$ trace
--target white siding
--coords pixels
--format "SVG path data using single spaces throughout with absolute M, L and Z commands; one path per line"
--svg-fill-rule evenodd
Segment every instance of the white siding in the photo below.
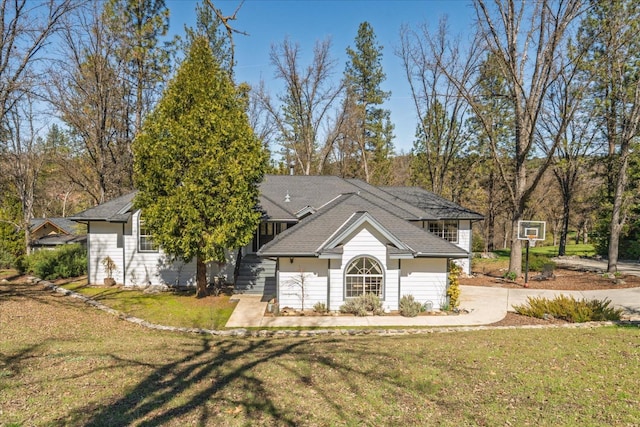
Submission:
M 447 274 L 447 258 L 426 258 L 397 260 L 388 258 L 385 238 L 366 223 L 343 241 L 343 255 L 341 259 L 294 258 L 293 263 L 287 258 L 280 258 L 279 262 L 278 281 L 279 291 L 278 295 L 280 307 L 290 307 L 300 309 L 302 288 L 299 283 L 304 276 L 305 309 L 311 309 L 316 302 L 328 303 L 328 310 L 337 311 L 344 302 L 344 270 L 353 259 L 363 256 L 373 257 L 382 264 L 385 274 L 385 281 L 383 295 L 383 306 L 386 311 L 398 309 L 399 299 L 402 295 L 411 294 L 422 303 L 430 301 L 435 309 L 439 309 L 446 300 Z M 329 286 L 329 295 L 327 295 L 327 286 Z
M 188 263 L 177 261 L 171 262 L 167 256 L 161 251 L 155 252 L 142 252 L 138 250 L 138 229 L 139 211 L 134 213 L 128 223 L 124 224 L 117 223 L 95 222 L 90 223 L 88 242 L 89 254 L 90 283 L 101 284 L 106 276 L 101 262 L 108 255 L 113 259 L 117 266 L 117 270 L 114 275 L 117 283 L 127 286 L 137 287 L 146 286 L 150 284 L 165 284 L 175 286 L 195 286 L 196 265 L 195 261 Z M 233 270 L 235 263 L 235 252 L 227 254 L 227 263 L 221 266 L 214 263 L 207 266 L 209 281 L 213 275 L 223 274 L 229 282 L 233 277 Z
M 329 270 L 330 280 L 330 299 L 328 309 L 332 311 L 337 311 L 344 302 L 344 276 L 343 272 L 344 266 L 342 260 L 338 259 L 331 259 L 331 269 Z
M 92 222 L 89 227 L 88 244 L 89 283 L 94 284 L 103 284 L 103 281 L 107 276 L 102 263 L 107 256 L 111 258 L 116 264 L 116 269 L 112 275 L 118 284 L 123 282 L 124 263 L 123 258 L 123 224 L 118 223 Z
M 432 302 L 434 309 L 440 309 L 442 305 L 446 300 L 447 274 L 447 260 L 435 258 L 420 258 L 416 259 L 401 260 L 401 287 L 400 296 L 412 294 L 418 302 L 424 303 L 428 301 Z
M 385 279 L 385 293 L 383 305 L 385 311 L 397 310 L 399 301 L 398 299 L 399 277 L 400 270 L 399 272 L 398 266 L 401 261 L 396 259 L 388 259 Z
M 458 239 L 457 246 L 463 249 L 469 253 L 469 257 L 455 260 L 456 264 L 462 268 L 464 274 L 471 275 L 471 264 L 470 259 L 472 252 L 472 232 L 471 221 L 467 220 L 459 220 Z
M 279 303 L 281 308 L 288 307 L 298 309 L 302 309 L 302 297 L 304 294 L 304 309 L 312 309 L 316 302 L 327 303 L 328 260 L 313 258 L 294 258 L 292 264 L 288 258 L 281 258 L 279 262 L 280 267 L 278 280 L 279 286 Z
M 342 260 L 339 271 L 334 271 L 332 276 L 331 293 L 331 310 L 337 310 L 344 302 L 344 270 L 355 257 L 368 256 L 374 258 L 382 265 L 384 271 L 383 308 L 387 311 L 397 309 L 397 271 L 388 269 L 386 239 L 372 227 L 368 225 L 363 225 L 344 241 Z M 394 262 L 394 266 L 398 265 Z

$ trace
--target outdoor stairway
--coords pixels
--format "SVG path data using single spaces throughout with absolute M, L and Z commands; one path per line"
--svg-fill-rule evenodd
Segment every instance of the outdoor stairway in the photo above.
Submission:
M 261 258 L 249 253 L 242 258 L 238 276 L 235 285 L 235 292 L 240 293 L 258 295 L 264 295 L 265 301 L 276 296 L 276 262 L 273 260 Z

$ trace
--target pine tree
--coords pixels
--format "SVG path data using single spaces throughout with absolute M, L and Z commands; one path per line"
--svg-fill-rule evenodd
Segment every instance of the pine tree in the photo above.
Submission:
M 138 192 L 134 207 L 142 209 L 146 224 L 152 232 L 154 240 L 166 253 L 186 261 L 197 259 L 197 296 L 206 296 L 206 276 L 205 263 L 225 261 L 225 250 L 245 246 L 251 239 L 260 219 L 260 215 L 256 208 L 259 193 L 258 184 L 263 176 L 267 159 L 265 151 L 250 127 L 246 112 L 247 102 L 246 95 L 235 86 L 228 73 L 220 67 L 205 37 L 195 37 L 185 60 L 154 110 L 145 121 L 141 133 L 134 142 L 134 176 Z
M 390 97 L 390 92 L 383 91 L 380 86 L 386 77 L 381 64 L 382 56 L 382 46 L 377 44 L 375 34 L 369 22 L 362 22 L 359 27 L 355 42 L 355 49 L 347 48 L 349 59 L 345 71 L 345 79 L 348 96 L 355 98 L 354 105 L 359 115 L 358 131 L 355 136 L 361 151 L 362 164 L 367 182 L 376 181 L 375 184 L 383 184 L 388 177 L 391 156 L 393 149 L 393 126 L 390 120 L 390 111 L 379 107 Z

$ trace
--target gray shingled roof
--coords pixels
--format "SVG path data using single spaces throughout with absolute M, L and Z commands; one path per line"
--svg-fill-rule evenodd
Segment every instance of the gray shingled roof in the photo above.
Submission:
M 122 222 L 127 222 L 131 215 L 131 210 L 134 197 L 137 192 L 134 191 L 125 195 L 121 196 L 79 213 L 69 218 L 74 221 L 80 222 L 93 221 Z
M 369 223 L 376 227 L 380 225 L 379 231 L 389 235 L 406 246 L 394 251 L 396 253 L 404 253 L 420 257 L 464 257 L 468 256 L 467 252 L 453 244 L 399 217 L 391 206 L 370 193 L 363 192 L 359 194 L 350 193 L 340 196 L 314 214 L 304 219 L 294 227 L 289 228 L 277 236 L 257 253 L 262 256 L 318 256 L 324 253 L 333 253 L 337 248 L 333 246 L 327 246 L 338 234 L 359 223 L 358 217 L 373 219 Z
M 296 213 L 308 207 L 318 210 L 323 206 L 342 194 L 355 193 L 368 193 L 367 198 L 380 204 L 385 205 L 398 216 L 406 220 L 436 220 L 441 218 L 432 211 L 423 209 L 414 201 L 403 198 L 357 179 L 345 179 L 334 176 L 306 176 L 266 175 L 260 186 L 260 205 L 265 212 L 267 219 L 283 219 L 298 220 Z M 457 205 L 442 199 L 443 206 L 457 206 Z
M 353 193 L 365 195 L 368 200 L 374 201 L 404 220 L 472 219 L 479 220 L 483 218 L 480 214 L 469 210 L 418 187 L 376 187 L 356 179 L 345 179 L 334 176 L 308 176 L 266 175 L 260 186 L 260 208 L 265 214 L 265 219 L 275 221 L 299 221 L 298 213 L 305 210 L 317 211 L 341 195 Z M 111 200 L 68 218 L 77 222 L 95 221 L 126 222 L 131 214 L 131 207 L 136 191 Z
M 380 190 L 385 192 L 392 196 L 402 200 L 427 212 L 435 218 L 439 220 L 448 219 L 457 219 L 480 220 L 484 218 L 481 214 L 470 210 L 428 191 L 418 187 L 380 187 Z

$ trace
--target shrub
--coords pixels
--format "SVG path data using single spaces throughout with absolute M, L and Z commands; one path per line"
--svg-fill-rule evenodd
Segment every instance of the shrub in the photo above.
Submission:
M 41 250 L 33 253 L 25 258 L 25 271 L 36 276 L 47 280 L 52 279 L 74 277 L 86 274 L 87 262 L 86 250 L 80 245 L 66 245 L 54 250 Z
M 421 303 L 415 300 L 414 296 L 409 294 L 410 295 L 403 295 L 400 300 L 399 305 L 399 310 L 401 315 L 405 317 L 416 317 L 422 310 L 423 312 L 423 307 Z
M 507 271 L 503 276 L 503 278 L 511 281 L 515 281 L 517 278 L 517 273 L 513 271 Z
M 313 307 L 313 311 L 319 313 L 325 313 L 328 311 L 325 303 L 321 302 L 316 302 Z
M 555 269 L 556 264 L 546 256 L 537 254 L 533 254 L 529 253 L 529 271 L 541 272 L 545 270 L 545 266 L 551 270 Z M 525 263 L 526 261 L 523 255 L 523 260 L 522 267 L 524 272 Z
M 579 323 L 593 321 L 620 320 L 622 314 L 622 310 L 611 307 L 609 300 L 577 300 L 573 297 L 569 297 L 564 295 L 561 295 L 551 300 L 546 298 L 539 297 L 528 297 L 527 302 L 522 305 L 513 306 L 516 313 L 532 317 L 540 318 L 544 318 L 548 315 L 574 323 Z
M 0 249 L 0 268 L 10 268 L 15 267 L 16 262 L 16 258 L 13 254 L 8 251 L 1 248 Z
M 369 313 L 373 313 L 375 315 L 383 314 L 382 303 L 377 295 L 371 294 L 366 294 L 355 298 L 347 300 L 339 309 L 341 313 L 349 313 L 354 314 L 357 316 L 365 316 Z
M 460 302 L 459 300 L 460 296 L 459 279 L 460 275 L 462 272 L 462 268 L 458 265 L 452 262 L 451 261 L 449 272 L 449 285 L 447 289 L 446 293 L 449 298 L 449 303 L 448 305 L 450 309 L 454 309 L 458 307 Z

